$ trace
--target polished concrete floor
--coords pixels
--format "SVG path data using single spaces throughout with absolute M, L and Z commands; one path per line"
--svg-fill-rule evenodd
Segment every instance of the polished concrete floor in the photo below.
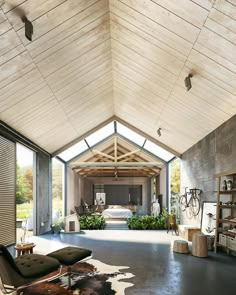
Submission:
M 48 234 L 32 238 L 36 244 L 35 253 L 47 253 L 67 245 L 75 245 L 92 249 L 93 253 L 93 258 L 110 265 L 122 266 L 126 266 L 130 267 L 127 271 L 134 274 L 133 278 L 127 280 L 135 285 L 127 289 L 125 294 L 162 295 L 211 295 L 236 294 L 236 257 L 220 253 L 215 254 L 209 251 L 209 258 L 200 258 L 194 257 L 190 254 L 181 254 L 173 253 L 172 248 L 173 239 L 181 239 L 170 232 L 168 235 L 165 231 L 145 231 L 121 230 L 115 230 L 85 231 L 78 234 L 64 234 L 56 235 Z M 190 248 L 191 250 L 191 243 L 189 243 Z

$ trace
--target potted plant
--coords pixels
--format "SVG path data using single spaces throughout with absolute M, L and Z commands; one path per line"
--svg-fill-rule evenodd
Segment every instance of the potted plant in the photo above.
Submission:
M 51 227 L 52 234 L 53 233 L 59 234 L 62 231 L 60 230 L 64 230 L 65 225 L 64 218 L 58 218 L 60 219 L 55 219 L 52 224 Z

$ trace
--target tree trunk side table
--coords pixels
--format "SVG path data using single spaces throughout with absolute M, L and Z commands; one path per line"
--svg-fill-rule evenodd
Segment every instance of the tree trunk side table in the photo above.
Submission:
M 207 257 L 208 255 L 207 240 L 207 236 L 203 234 L 199 233 L 195 233 L 193 236 L 192 243 L 192 254 L 193 256 L 202 257 Z
M 15 248 L 17 252 L 17 257 L 19 257 L 21 255 L 27 254 L 31 254 L 33 253 L 33 249 L 36 245 L 34 243 L 31 243 L 27 244 L 17 244 L 15 247 Z
M 186 254 L 189 253 L 189 250 L 187 241 L 179 240 L 175 240 L 174 243 L 173 250 L 174 252 Z

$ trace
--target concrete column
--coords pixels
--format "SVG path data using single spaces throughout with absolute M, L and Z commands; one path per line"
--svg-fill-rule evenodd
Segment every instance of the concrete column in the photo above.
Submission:
M 51 160 L 50 156 L 40 152 L 38 152 L 36 156 L 36 197 L 34 205 L 34 213 L 36 224 L 35 223 L 36 234 L 42 234 L 49 231 L 51 223 L 52 215 L 52 189 L 51 185 L 52 181 L 51 168 Z

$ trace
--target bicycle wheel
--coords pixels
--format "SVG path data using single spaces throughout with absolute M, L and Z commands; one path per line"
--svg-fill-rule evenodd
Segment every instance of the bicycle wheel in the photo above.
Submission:
M 192 197 L 189 204 L 189 205 L 191 212 L 192 210 L 193 216 L 197 216 L 199 214 L 200 208 L 200 202 L 198 198 L 196 197 Z
M 183 194 L 180 198 L 179 205 L 181 211 L 185 211 L 187 206 L 186 202 L 186 198 Z

